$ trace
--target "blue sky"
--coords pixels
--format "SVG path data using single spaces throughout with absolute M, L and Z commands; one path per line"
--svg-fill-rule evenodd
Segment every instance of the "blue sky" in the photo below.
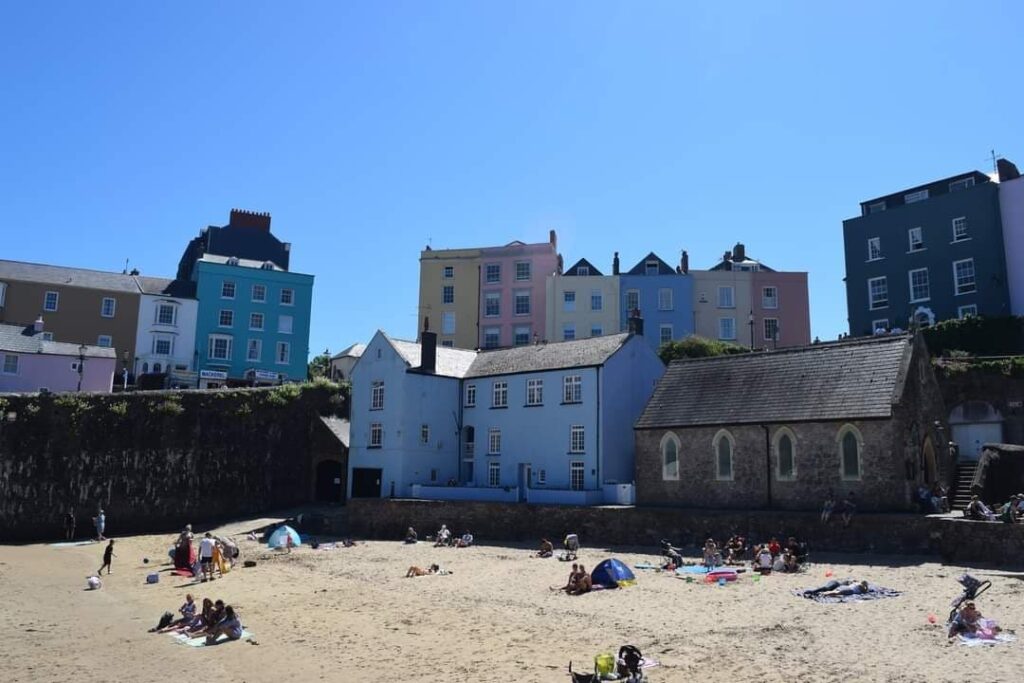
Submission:
M 293 243 L 292 269 L 316 275 L 311 350 L 337 350 L 382 328 L 399 337 L 415 335 L 419 252 L 429 241 L 436 248 L 544 241 L 554 228 L 567 265 L 582 256 L 607 269 L 615 250 L 629 266 L 652 249 L 672 263 L 685 248 L 694 268 L 707 268 L 737 241 L 774 268 L 810 272 L 812 334 L 827 340 L 846 330 L 841 221 L 856 214 L 861 200 L 970 169 L 991 170 L 990 150 L 1024 163 L 1024 64 L 1020 60 L 1024 2 L 995 0 L 980 5 L 961 2 L 704 2 L 440 2 L 5 3 L 0 15 L 0 257 L 118 271 L 127 259 L 145 274 L 172 276 L 184 245 L 206 224 L 225 224 L 230 207 L 272 212 L 275 235 Z

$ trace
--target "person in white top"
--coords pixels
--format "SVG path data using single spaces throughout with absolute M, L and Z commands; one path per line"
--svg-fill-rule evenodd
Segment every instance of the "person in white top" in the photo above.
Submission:
M 215 543 L 211 533 L 207 532 L 199 545 L 200 566 L 202 574 L 202 581 L 214 580 L 213 571 L 213 558 Z

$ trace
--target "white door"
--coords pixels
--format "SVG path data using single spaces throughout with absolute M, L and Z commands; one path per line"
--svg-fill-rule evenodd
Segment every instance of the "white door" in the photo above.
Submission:
M 977 460 L 981 453 L 984 443 L 1000 443 L 1002 439 L 1002 423 L 976 423 L 974 424 L 960 424 L 952 426 L 953 440 L 958 444 L 960 458 L 968 460 Z

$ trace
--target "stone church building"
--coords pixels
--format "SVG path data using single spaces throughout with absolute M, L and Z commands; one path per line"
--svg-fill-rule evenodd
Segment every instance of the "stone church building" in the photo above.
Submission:
M 905 334 L 820 344 L 791 349 L 672 362 L 635 426 L 637 505 L 705 508 L 818 510 L 831 490 L 839 501 L 853 490 L 860 511 L 913 510 L 913 496 L 921 482 L 948 481 L 953 472 L 942 398 L 923 341 Z

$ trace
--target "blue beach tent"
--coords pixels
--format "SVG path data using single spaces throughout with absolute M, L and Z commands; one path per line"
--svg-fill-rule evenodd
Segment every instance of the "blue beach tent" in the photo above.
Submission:
M 593 584 L 602 585 L 609 588 L 623 587 L 630 586 L 635 584 L 635 576 L 629 567 L 621 561 L 617 559 L 612 558 L 603 561 L 592 571 L 591 576 Z
M 283 525 L 272 533 L 268 540 L 268 547 L 273 548 L 284 548 L 288 546 L 288 539 L 290 536 L 292 547 L 298 547 L 301 543 L 301 539 L 299 535 L 294 529 L 287 525 Z

